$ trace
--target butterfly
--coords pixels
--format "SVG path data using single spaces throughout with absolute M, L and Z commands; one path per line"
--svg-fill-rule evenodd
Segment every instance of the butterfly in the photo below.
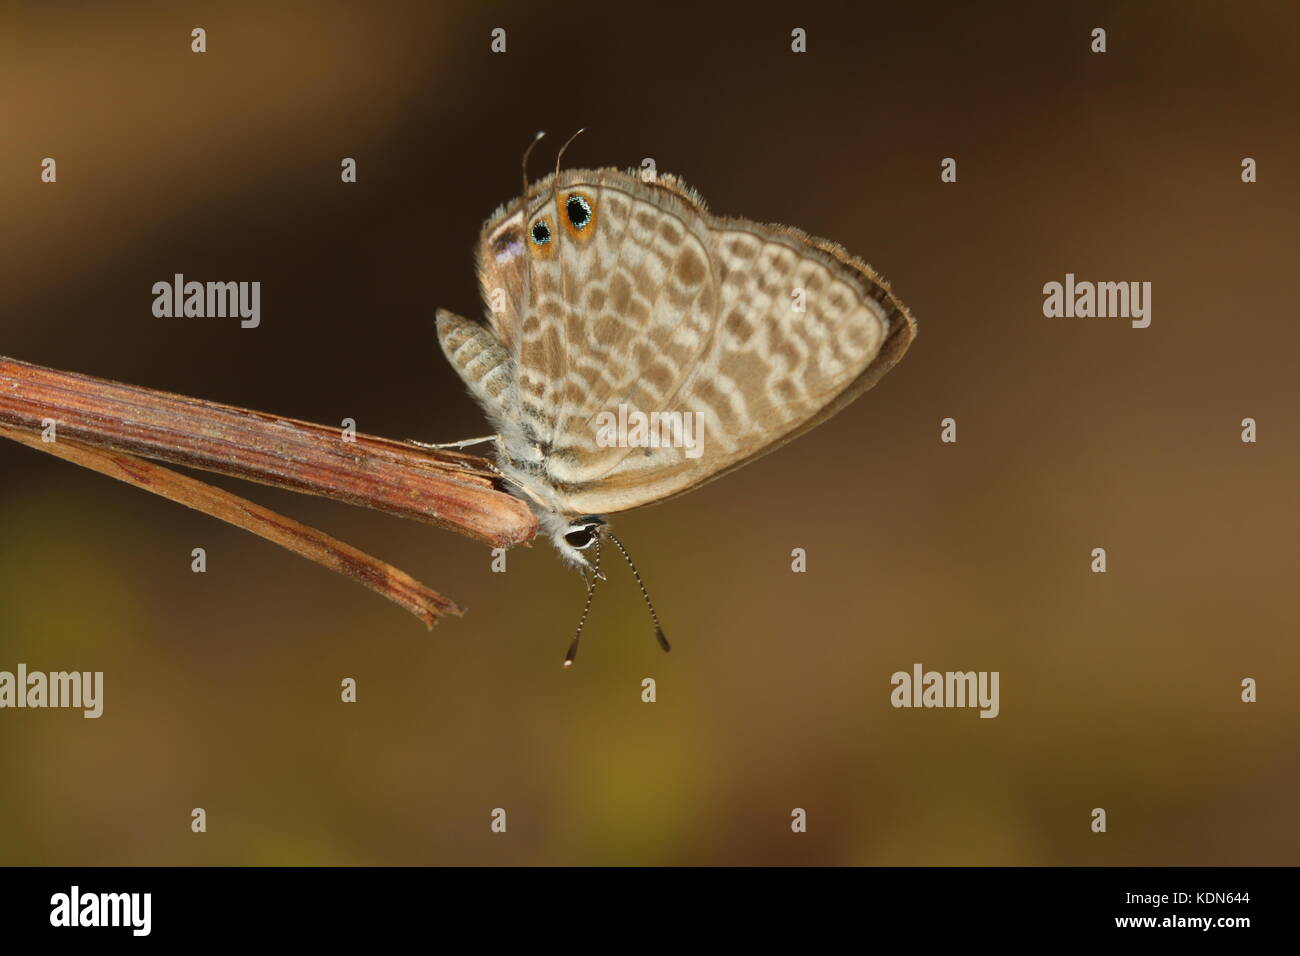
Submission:
M 442 351 L 496 429 L 497 465 L 511 492 L 526 501 L 563 559 L 583 572 L 588 601 L 564 664 L 572 664 L 600 574 L 600 543 L 610 537 L 633 569 L 663 648 L 669 648 L 645 587 L 625 548 L 609 529 L 608 516 L 682 495 L 765 455 L 824 421 L 876 383 L 902 356 L 916 334 L 915 320 L 877 273 L 838 245 L 787 226 L 713 216 L 700 196 L 673 175 L 658 174 L 648 182 L 638 170 L 558 168 L 555 173 L 531 185 L 487 219 L 477 244 L 477 266 L 486 324 L 438 309 L 437 330 Z M 694 422 L 702 439 L 692 447 L 683 439 L 681 422 Z M 611 421 L 628 421 L 649 426 L 611 431 Z

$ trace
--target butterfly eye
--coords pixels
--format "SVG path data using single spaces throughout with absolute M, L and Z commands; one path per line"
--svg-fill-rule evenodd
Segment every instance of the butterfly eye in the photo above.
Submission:
M 584 197 L 576 193 L 570 195 L 565 204 L 565 212 L 570 223 L 576 230 L 580 231 L 587 227 L 592 221 L 592 210 L 589 201 Z
M 530 235 L 533 243 L 539 246 L 543 246 L 547 244 L 552 240 L 550 225 L 543 219 L 539 219 L 533 225 L 530 231 Z
M 596 536 L 594 529 L 589 527 L 582 527 L 571 531 L 565 534 L 565 541 L 574 548 L 579 550 L 583 550 L 590 546 L 594 541 Z

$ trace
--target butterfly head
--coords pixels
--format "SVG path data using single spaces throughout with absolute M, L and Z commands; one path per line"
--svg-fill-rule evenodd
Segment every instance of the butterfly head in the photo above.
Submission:
M 599 538 L 605 533 L 607 522 L 603 517 L 590 515 L 571 519 L 562 519 L 554 522 L 549 530 L 552 542 L 563 559 L 568 563 L 582 569 L 597 570 L 590 559 L 590 555 Z

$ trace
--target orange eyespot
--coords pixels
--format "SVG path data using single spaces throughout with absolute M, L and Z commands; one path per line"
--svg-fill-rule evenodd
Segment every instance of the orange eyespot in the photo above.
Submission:
M 587 196 L 577 192 L 572 192 L 565 197 L 562 204 L 562 220 L 570 234 L 576 237 L 583 237 L 590 234 L 594 225 L 595 213 L 593 204 Z
M 528 230 L 528 240 L 531 251 L 535 256 L 544 259 L 549 258 L 555 251 L 554 239 L 555 234 L 549 217 L 543 216 L 534 221 Z
M 552 232 L 548 221 L 544 218 L 535 221 L 530 230 L 530 238 L 533 243 L 538 246 L 544 246 L 552 241 Z

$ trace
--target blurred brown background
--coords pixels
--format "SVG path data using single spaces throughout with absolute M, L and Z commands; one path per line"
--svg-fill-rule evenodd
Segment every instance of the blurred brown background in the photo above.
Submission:
M 96 722 L 69 711 L 0 711 L 0 863 L 1159 864 L 1300 863 L 1295 490 L 1300 473 L 1295 294 L 1300 10 L 1287 4 L 698 4 L 675 13 L 650 5 L 12 3 L 0 14 L 1 352 L 30 361 L 331 424 L 352 416 L 366 433 L 440 441 L 484 433 L 482 418 L 435 346 L 433 307 L 477 314 L 472 248 L 481 219 L 518 190 L 520 152 L 537 129 L 550 131 L 534 161 L 544 171 L 566 134 L 585 125 L 565 164 L 631 166 L 649 156 L 699 189 L 717 212 L 793 224 L 840 241 L 886 274 L 921 322 L 917 345 L 875 391 L 793 446 L 678 501 L 617 518 L 676 648 L 657 651 L 633 580 L 619 571 L 599 596 L 576 669 L 560 670 L 583 590 L 545 544 L 511 553 L 508 574 L 491 574 L 487 548 L 417 524 L 238 482 L 219 482 L 387 558 L 472 608 L 429 634 L 402 610 L 312 564 L 198 514 L 13 444 L 0 444 L 0 668 L 104 670 L 106 714 Z M 178 271 L 198 280 L 261 280 L 263 326 L 246 332 L 234 320 L 153 318 L 151 284 Z M 890 674 L 918 662 L 932 669 L 1001 671 L 1001 714 L 890 708 Z M 1153 325 L 1042 316 L 1043 282 L 1082 279 L 1153 282 Z M 343 156 L 357 157 L 359 184 L 338 182 Z M 1091 548 L 1108 549 L 1110 573 L 1089 573 Z M 940 184 L 939 161 L 957 157 L 959 183 Z M 1092 27 L 1108 29 L 1109 53 L 1088 52 Z M 1238 702 L 1244 676 L 1260 681 L 1259 703 Z M 1260 183 L 1240 183 L 1242 157 L 1258 159 Z M 359 703 L 338 702 L 344 676 L 359 680 Z M 1259 444 L 1239 442 L 1244 416 L 1259 420 Z M 791 807 L 809 811 L 809 833 L 790 833 Z M 808 30 L 809 53 L 789 53 L 791 28 Z M 1108 809 L 1109 833 L 1089 832 L 1091 808 Z M 38 182 L 43 157 L 58 159 L 58 184 Z M 808 549 L 809 573 L 790 573 L 791 548 Z M 507 835 L 488 832 L 493 807 L 509 811 Z M 209 833 L 190 833 L 190 808 L 207 809 Z M 958 419 L 959 443 L 939 443 L 943 417 Z M 207 548 L 209 573 L 190 573 L 191 548 Z M 489 53 L 489 31 L 507 29 L 508 53 Z M 192 27 L 207 29 L 208 53 L 190 53 Z M 639 701 L 644 676 L 658 679 L 658 703 Z

